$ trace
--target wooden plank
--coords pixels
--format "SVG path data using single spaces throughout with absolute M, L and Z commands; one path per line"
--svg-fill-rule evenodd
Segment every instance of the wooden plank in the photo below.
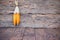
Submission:
M 47 29 L 46 32 L 46 39 L 49 40 L 59 40 L 60 36 L 60 29 Z
M 22 14 L 21 17 L 21 24 L 15 27 L 27 27 L 40 28 L 60 28 L 60 15 L 45 15 L 35 14 L 31 15 L 33 14 Z M 14 27 L 12 21 L 12 15 L 0 15 L 0 27 Z
M 53 14 L 58 13 L 60 13 L 60 0 L 17 0 L 19 1 L 19 5 L 20 11 L 22 14 L 29 13 L 45 13 L 43 14 L 49 13 Z M 0 0 L 0 14 L 8 14 L 8 12 L 13 11 L 14 11 L 15 6 L 14 1 L 15 0 Z
M 23 34 L 24 32 L 24 28 L 0 28 L 0 40 L 22 40 Z
M 60 30 L 60 29 L 35 29 L 36 39 L 37 40 L 60 40 L 60 33 L 59 35 L 60 32 L 57 30 Z
M 26 28 L 24 34 L 23 40 L 35 40 L 35 36 L 34 29 L 30 28 Z
M 46 29 L 35 29 L 36 40 L 45 40 L 45 34 L 46 36 L 45 30 Z
M 0 28 L 0 40 L 60 40 L 60 29 L 39 29 L 27 28 Z

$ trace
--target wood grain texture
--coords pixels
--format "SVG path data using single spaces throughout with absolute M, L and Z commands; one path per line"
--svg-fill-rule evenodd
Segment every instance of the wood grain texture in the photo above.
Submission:
M 48 14 L 50 15 L 46 15 L 34 14 L 21 14 L 21 24 L 15 27 L 27 27 L 40 28 L 60 28 L 60 15 L 52 15 Z M 0 27 L 14 27 L 12 21 L 12 15 L 0 15 Z
M 60 36 L 59 32 L 60 33 L 58 30 L 60 30 L 60 29 L 35 29 L 36 39 L 37 40 L 60 40 Z M 58 34 L 59 34 L 59 35 L 58 35 Z
M 21 13 L 21 24 L 17 26 L 16 27 L 33 27 L 33 28 L 60 28 L 60 15 L 55 15 L 55 14 L 60 14 L 60 0 L 18 0 L 19 4 L 18 6 L 19 6 L 20 9 L 20 13 Z M 13 13 L 15 6 L 14 0 L 0 0 L 0 27 L 15 27 L 15 26 L 13 26 L 13 23 L 12 23 L 12 16 L 11 13 Z M 40 14 L 46 14 L 46 15 L 40 15 Z M 29 13 L 31 13 L 29 14 Z M 2 14 L 2 15 L 1 15 Z M 51 14 L 51 15 L 50 15 Z M 53 14 L 54 14 L 54 15 Z
M 19 1 L 19 5 L 20 11 L 22 14 L 29 13 L 45 13 L 43 14 L 50 13 L 55 14 L 56 13 L 60 13 L 60 0 L 17 0 Z M 8 14 L 8 12 L 14 11 L 15 6 L 14 1 L 15 0 L 0 0 L 0 14 Z
M 0 40 L 60 40 L 60 29 L 39 29 L 27 28 L 0 28 Z
M 35 40 L 35 36 L 34 29 L 32 28 L 25 28 L 25 30 L 23 40 Z
M 22 40 L 23 34 L 24 32 L 24 28 L 0 28 L 0 40 Z

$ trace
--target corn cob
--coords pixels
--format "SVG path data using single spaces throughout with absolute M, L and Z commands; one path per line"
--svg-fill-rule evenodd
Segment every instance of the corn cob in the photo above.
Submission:
M 13 22 L 14 26 L 19 25 L 20 21 L 20 16 L 19 12 L 18 3 L 19 2 L 15 1 L 16 6 L 13 16 Z

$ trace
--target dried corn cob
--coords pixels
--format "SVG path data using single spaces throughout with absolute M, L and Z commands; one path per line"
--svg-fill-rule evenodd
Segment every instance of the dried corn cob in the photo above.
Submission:
M 18 3 L 19 2 L 15 1 L 16 6 L 13 16 L 13 22 L 14 26 L 19 25 L 20 21 L 20 16 L 19 12 Z

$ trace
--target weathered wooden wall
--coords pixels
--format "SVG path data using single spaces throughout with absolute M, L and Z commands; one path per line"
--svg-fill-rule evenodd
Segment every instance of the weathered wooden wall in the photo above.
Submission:
M 60 0 L 18 0 L 19 2 L 19 6 L 21 14 L 21 24 L 16 27 L 33 27 L 46 28 L 60 28 Z M 13 12 L 15 7 L 14 0 L 0 0 L 0 27 L 14 27 L 12 23 L 12 14 L 9 14 Z

